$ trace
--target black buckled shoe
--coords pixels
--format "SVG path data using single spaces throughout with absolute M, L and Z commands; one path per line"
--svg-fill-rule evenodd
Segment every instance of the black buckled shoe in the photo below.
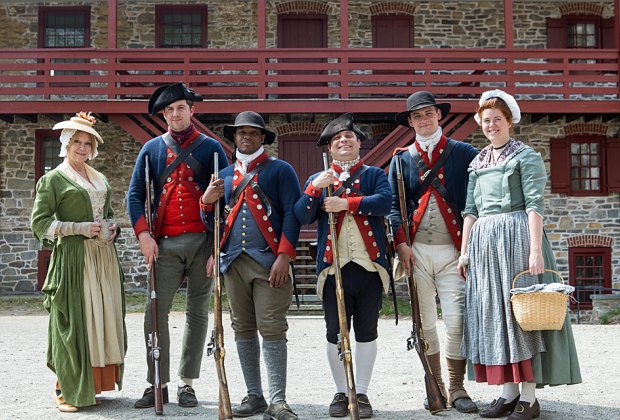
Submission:
M 363 394 L 357 394 L 358 405 L 359 413 L 359 417 L 363 419 L 373 417 L 373 410 L 368 398 L 367 395 Z
M 278 403 L 276 404 L 270 404 L 268 408 L 265 412 L 263 416 L 263 420 L 296 420 L 299 418 L 286 403 Z
M 537 418 L 540 416 L 540 406 L 538 400 L 536 400 L 530 407 L 530 403 L 523 401 L 519 401 L 512 413 L 508 418 L 508 420 L 529 420 Z
M 336 393 L 329 407 L 329 415 L 332 417 L 344 417 L 348 415 L 348 397 L 343 393 Z
M 514 410 L 516 406 L 519 401 L 520 395 L 517 395 L 513 401 L 507 403 L 505 399 L 500 397 L 492 402 L 490 407 L 486 410 L 480 412 L 480 416 L 484 418 L 498 418 L 503 417 L 509 414 Z
M 142 397 L 134 403 L 134 408 L 151 408 L 155 406 L 155 398 L 154 387 L 152 386 L 147 388 L 146 389 Z M 167 386 L 162 389 L 162 395 L 163 403 L 166 404 L 169 402 L 168 390 Z
M 194 389 L 189 385 L 187 385 L 178 388 L 177 395 L 178 405 L 181 407 L 196 407 L 198 404 Z
M 267 403 L 263 396 L 249 395 L 243 398 L 241 404 L 237 407 L 233 408 L 233 417 L 249 417 L 259 413 L 263 413 L 268 407 Z

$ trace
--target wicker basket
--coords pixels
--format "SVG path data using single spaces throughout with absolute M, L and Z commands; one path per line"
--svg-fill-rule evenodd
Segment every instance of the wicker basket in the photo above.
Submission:
M 569 296 L 560 292 L 532 292 L 519 294 L 511 296 L 512 307 L 514 316 L 521 328 L 525 331 L 552 330 L 560 330 L 564 322 L 567 310 L 567 304 Z M 513 281 L 512 287 L 515 288 L 515 283 L 520 276 L 528 273 L 528 271 L 522 271 L 516 275 Z M 559 272 L 552 270 L 544 270 L 556 274 L 559 278 L 563 284 L 564 280 Z

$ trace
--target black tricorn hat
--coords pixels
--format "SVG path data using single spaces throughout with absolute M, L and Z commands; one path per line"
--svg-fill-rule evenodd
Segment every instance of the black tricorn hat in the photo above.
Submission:
M 251 127 L 260 128 L 265 136 L 264 144 L 272 144 L 276 138 L 276 134 L 270 130 L 266 129 L 264 120 L 260 114 L 252 111 L 244 111 L 238 114 L 233 125 L 224 125 L 223 131 L 226 138 L 234 142 L 236 129 L 243 126 L 249 126 Z
M 187 87 L 184 83 L 180 82 L 172 84 L 163 85 L 158 88 L 150 97 L 148 105 L 148 112 L 152 115 L 163 109 L 167 106 L 179 100 L 186 100 L 194 102 L 202 101 L 203 97 L 197 94 L 191 89 Z
M 409 115 L 413 111 L 430 106 L 434 106 L 441 110 L 441 119 L 445 118 L 448 114 L 451 108 L 450 103 L 436 103 L 434 95 L 427 91 L 419 91 L 410 95 L 407 99 L 407 110 L 396 114 L 395 119 L 398 124 L 406 127 L 410 127 L 408 120 Z
M 359 127 L 354 123 L 353 114 L 351 113 L 347 113 L 338 117 L 325 125 L 320 136 L 319 140 L 316 144 L 316 147 L 320 147 L 329 144 L 333 137 L 337 134 L 343 131 L 353 131 L 357 136 L 360 141 L 364 141 L 366 137 Z

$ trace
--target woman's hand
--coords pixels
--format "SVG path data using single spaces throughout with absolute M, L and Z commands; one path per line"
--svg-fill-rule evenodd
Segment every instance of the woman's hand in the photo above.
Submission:
M 466 279 L 469 262 L 469 258 L 467 254 L 461 254 L 461 255 L 458 259 L 457 270 L 459 274 L 464 280 Z
M 538 275 L 544 273 L 544 259 L 543 261 L 542 251 L 530 251 L 529 262 L 529 273 L 532 275 Z

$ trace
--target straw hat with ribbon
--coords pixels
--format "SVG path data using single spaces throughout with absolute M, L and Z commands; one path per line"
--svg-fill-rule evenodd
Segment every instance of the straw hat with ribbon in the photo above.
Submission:
M 72 117 L 68 120 L 57 123 L 53 126 L 53 130 L 57 130 L 62 129 L 60 138 L 61 144 L 60 157 L 65 157 L 67 153 L 66 147 L 77 131 L 85 132 L 91 135 L 96 140 L 92 150 L 91 159 L 94 159 L 98 155 L 97 147 L 97 143 L 104 143 L 103 139 L 93 127 L 96 122 L 95 116 L 94 118 L 89 111 L 88 113 L 82 111 Z

